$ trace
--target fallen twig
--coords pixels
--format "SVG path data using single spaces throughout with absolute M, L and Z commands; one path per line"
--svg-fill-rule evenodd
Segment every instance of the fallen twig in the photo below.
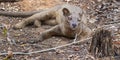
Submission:
M 13 52 L 14 55 L 29 55 L 29 53 L 19 52 Z M 0 53 L 0 55 L 7 55 L 9 53 Z
M 22 52 L 13 52 L 14 55 L 27 55 L 35 53 L 38 53 L 45 52 L 53 50 L 64 47 L 72 45 L 78 43 L 82 44 L 90 40 L 92 37 L 88 37 L 90 38 L 83 39 L 79 41 L 77 41 L 67 44 L 55 47 L 51 48 L 45 49 L 39 51 L 35 51 L 26 53 Z M 9 53 L 0 53 L 0 55 L 7 55 Z

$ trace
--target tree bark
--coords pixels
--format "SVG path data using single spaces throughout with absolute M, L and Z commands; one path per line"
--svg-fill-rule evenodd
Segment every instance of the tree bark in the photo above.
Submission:
M 92 37 L 92 40 L 89 52 L 95 57 L 101 58 L 105 57 L 114 56 L 115 55 L 114 50 L 113 43 L 112 42 L 113 40 L 111 31 L 109 31 L 101 28 L 97 30 L 96 30 Z

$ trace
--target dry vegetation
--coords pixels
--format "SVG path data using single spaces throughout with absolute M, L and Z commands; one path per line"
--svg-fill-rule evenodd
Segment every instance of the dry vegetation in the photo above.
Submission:
M 25 43 L 27 44 L 22 44 L 22 42 L 16 43 L 11 43 L 11 41 L 14 42 L 14 40 L 18 40 L 16 41 L 23 40 L 30 40 L 36 38 L 38 38 L 40 33 L 41 32 L 47 29 L 51 28 L 51 26 L 46 26 L 46 25 L 39 28 L 28 27 L 18 30 L 16 30 L 12 29 L 12 26 L 18 22 L 24 19 L 25 18 L 18 18 L 10 17 L 0 16 L 0 56 L 0 60 L 4 59 L 5 57 L 10 55 L 11 57 L 11 51 L 14 52 L 19 52 L 21 53 L 14 53 L 17 54 L 12 56 L 12 60 L 77 60 L 94 59 L 93 57 L 88 55 L 89 54 L 88 50 L 90 43 L 86 43 L 81 45 L 77 44 L 74 44 L 66 46 L 56 49 L 54 49 L 54 47 L 55 47 L 68 44 L 72 42 L 73 40 L 63 37 L 53 37 L 45 41 L 33 44 Z M 120 0 L 70 0 L 69 4 L 75 4 L 76 6 L 80 6 L 88 14 L 88 19 L 90 19 L 90 21 L 95 23 L 96 24 L 100 27 L 104 25 L 108 25 L 103 27 L 106 29 L 112 31 L 112 32 L 114 36 L 113 43 L 115 46 L 115 48 L 116 52 L 120 54 L 120 6 L 120 2 L 115 2 Z M 17 2 L 13 3 L 9 2 L 2 3 L 4 2 L 0 2 L 0 10 L 3 11 L 15 11 L 13 12 L 20 11 L 31 11 L 43 9 L 47 9 L 56 5 L 65 3 L 65 1 L 63 0 L 24 0 L 22 1 Z M 27 53 L 35 51 L 39 51 L 46 49 L 50 49 L 48 48 L 53 48 L 52 50 L 48 50 L 47 52 L 37 53 L 37 52 L 33 54 L 22 54 L 25 53 Z M 9 55 L 7 55 L 1 54 L 2 53 L 6 53 L 9 52 Z

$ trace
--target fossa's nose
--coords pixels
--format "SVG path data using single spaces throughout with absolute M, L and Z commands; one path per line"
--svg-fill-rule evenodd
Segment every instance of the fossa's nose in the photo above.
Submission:
M 76 24 L 72 24 L 72 25 L 74 29 L 77 25 Z

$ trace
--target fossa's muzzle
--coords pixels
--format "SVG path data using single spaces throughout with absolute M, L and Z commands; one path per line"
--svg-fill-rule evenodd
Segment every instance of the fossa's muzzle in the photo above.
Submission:
M 72 30 L 73 28 L 73 30 L 77 28 L 79 23 L 79 20 L 78 19 L 73 17 L 70 21 L 69 19 L 69 23 Z

